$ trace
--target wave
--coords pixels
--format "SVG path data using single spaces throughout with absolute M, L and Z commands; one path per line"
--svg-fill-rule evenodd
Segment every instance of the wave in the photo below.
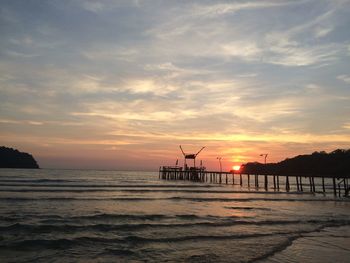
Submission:
M 103 252 L 99 254 L 100 256 L 107 255 L 112 255 L 120 257 L 121 256 L 131 256 L 137 254 L 131 250 L 127 249 L 117 249 L 105 248 Z
M 269 211 L 273 210 L 271 208 L 257 207 L 242 207 L 239 206 L 235 207 L 225 207 L 226 209 L 237 210 L 260 210 Z
M 227 191 L 207 190 L 203 190 L 181 189 L 13 189 L 3 188 L 5 189 L 0 189 L 0 192 L 112 192 L 117 192 L 115 191 L 122 192 L 134 192 L 138 193 L 153 192 L 178 192 L 199 193 L 234 193 L 237 191 Z M 245 193 L 246 192 L 238 191 L 241 193 Z
M 292 245 L 293 241 L 301 237 L 302 236 L 301 233 L 300 234 L 288 237 L 285 241 L 272 248 L 271 250 L 265 253 L 264 254 L 253 258 L 246 262 L 252 263 L 255 262 L 265 259 L 266 259 L 281 251 L 285 250 L 288 247 Z
M 13 233 L 15 231 L 26 231 L 32 233 L 60 232 L 67 233 L 86 231 L 104 231 L 136 231 L 141 229 L 152 228 L 158 229 L 161 228 L 172 228 L 176 227 L 181 228 L 206 227 L 226 227 L 242 225 L 256 225 L 260 226 L 269 225 L 290 225 L 301 224 L 305 225 L 307 224 L 327 226 L 341 226 L 350 225 L 350 220 L 345 219 L 315 220 L 265 220 L 261 221 L 241 220 L 231 220 L 224 220 L 216 222 L 199 222 L 191 223 L 193 222 L 181 223 L 148 223 L 104 224 L 94 224 L 88 225 L 78 224 L 67 224 L 67 220 L 62 224 L 27 224 L 17 223 L 7 226 L 0 226 L 0 231 L 9 231 Z M 114 215 L 114 218 L 121 218 L 130 220 L 130 218 L 143 218 L 143 220 L 153 220 L 159 216 L 157 215 L 152 215 L 143 217 L 132 215 Z M 183 218 L 185 215 L 178 215 L 177 217 Z M 170 217 L 164 216 L 164 218 L 173 218 L 175 217 Z M 187 218 L 191 218 L 191 215 Z M 193 217 L 197 218 L 199 217 L 195 216 Z
M 255 201 L 288 202 L 332 202 L 337 201 L 346 202 L 350 202 L 350 198 L 332 198 L 328 197 L 310 198 L 283 198 L 276 196 L 276 198 L 261 198 L 257 197 L 249 198 L 235 198 L 197 197 L 184 197 L 176 196 L 174 197 L 155 198 L 151 197 L 116 197 L 108 198 L 101 197 L 97 198 L 81 197 L 39 197 L 35 198 L 31 197 L 0 197 L 0 201 L 45 201 L 145 201 L 168 200 L 179 201 L 183 200 L 197 202 L 251 202 Z
M 195 241 L 204 241 L 227 240 L 254 238 L 273 236 L 283 236 L 287 237 L 287 243 L 277 247 L 264 255 L 254 259 L 253 261 L 269 256 L 277 251 L 278 251 L 291 244 L 291 241 L 307 233 L 317 232 L 328 226 L 324 225 L 322 226 L 318 226 L 311 230 L 303 230 L 287 232 L 262 233 L 242 234 L 220 235 L 196 235 L 180 236 L 148 238 L 140 236 L 132 235 L 124 237 L 104 238 L 106 237 L 81 237 L 69 239 L 31 239 L 13 242 L 0 245 L 0 248 L 25 249 L 39 249 L 43 248 L 58 249 L 67 249 L 67 248 L 79 245 L 79 246 L 94 245 L 92 246 L 111 244 L 115 245 L 117 244 L 121 244 L 125 245 L 127 243 L 131 245 L 150 243 L 161 243 Z
M 0 180 L 0 186 L 17 186 L 40 187 L 76 187 L 103 188 L 159 188 L 206 188 L 221 187 L 225 187 L 222 185 L 215 185 L 203 184 L 199 185 L 195 184 L 168 184 L 164 185 L 158 184 L 118 184 L 120 185 L 114 184 L 83 184 L 79 183 L 75 184 L 46 184 L 48 183 L 42 184 L 31 183 L 33 181 L 29 180 L 28 180 L 29 183 L 22 184 L 18 183 L 2 183 L 3 180 Z M 27 182 L 27 180 L 20 180 L 24 182 Z M 69 182 L 77 182 L 75 181 L 66 181 Z M 67 180 L 62 180 L 62 182 L 63 182 Z M 42 181 L 45 182 L 46 179 Z M 14 180 L 12 181 L 16 181 L 18 180 Z M 38 182 L 40 181 L 42 180 L 38 180 Z M 36 179 L 35 182 L 37 182 Z
M 248 198 L 218 198 L 212 197 L 214 198 L 207 197 L 209 198 L 193 197 L 195 198 L 189 197 L 171 197 L 167 199 L 178 200 L 184 200 L 202 202 L 232 202 L 230 201 L 237 202 L 241 202 L 262 201 L 283 201 L 300 202 L 298 201 L 305 202 L 315 202 L 336 201 L 350 201 L 350 200 L 339 198 L 285 198 L 277 196 L 273 198 L 262 197 L 262 198 L 258 197 Z
M 83 220 L 89 219 L 87 220 L 106 219 L 117 219 L 136 220 L 157 220 L 173 218 L 175 217 L 161 214 L 145 214 L 147 215 L 139 214 L 141 215 L 133 214 L 110 214 L 102 213 L 100 214 L 89 215 L 83 216 L 74 216 L 69 218 L 73 219 L 77 219 L 80 220 L 85 219 Z M 198 217 L 194 215 L 193 215 L 193 217 Z
M 9 222 L 17 220 L 34 219 L 41 219 L 40 222 L 67 222 L 83 220 L 95 220 L 93 221 L 100 220 L 128 220 L 151 221 L 157 221 L 171 219 L 189 220 L 211 218 L 221 218 L 219 217 L 209 216 L 205 217 L 197 216 L 199 215 L 189 214 L 168 215 L 160 214 L 115 214 L 99 213 L 97 214 L 88 215 L 80 216 L 70 216 L 50 215 L 30 214 L 20 215 L 22 216 L 14 215 L 1 215 L 0 218 L 1 221 L 9 221 Z
M 34 192 L 32 193 L 39 192 L 65 192 L 69 193 L 71 192 L 75 193 L 75 192 L 79 193 L 90 192 L 119 192 L 142 193 L 163 192 L 186 193 L 215 193 L 219 194 L 224 193 L 228 194 L 233 193 L 256 194 L 281 194 L 282 192 L 268 191 L 261 192 L 257 191 L 253 191 L 231 190 L 208 190 L 186 189 L 117 189 L 103 188 L 99 188 L 89 189 L 88 187 L 84 189 L 54 189 L 50 188 L 46 189 L 35 189 L 31 188 L 27 189 L 21 188 L 17 189 L 15 188 L 0 188 L 0 192 Z M 311 195 L 313 193 L 291 192 L 283 192 L 284 193 L 290 195 L 299 195 L 303 194 L 303 195 L 307 194 Z
M 255 238 L 269 236 L 290 234 L 283 232 L 278 233 L 265 233 L 245 234 L 223 235 L 195 235 L 183 236 L 171 237 L 149 238 L 144 237 L 140 236 L 132 236 L 114 238 L 94 237 L 81 237 L 70 239 L 63 238 L 61 239 L 31 239 L 14 242 L 6 244 L 0 245 L 0 248 L 30 249 L 39 249 L 43 248 L 50 249 L 66 249 L 77 245 L 82 246 L 92 245 L 95 246 L 99 244 L 103 245 L 108 244 L 123 244 L 128 243 L 133 245 L 137 244 L 152 243 L 166 243 L 173 242 L 196 241 L 205 240 L 210 241 L 221 240 L 234 239 Z
M 0 179 L 0 183 L 4 183 L 3 182 L 8 183 L 69 183 L 78 182 L 82 180 L 77 180 L 59 179 Z M 20 184 L 18 185 L 22 185 L 24 184 Z M 10 185 L 12 184 L 8 184 Z
M 316 233 L 314 232 L 319 232 L 328 227 L 339 227 L 343 225 L 339 224 L 341 225 L 332 225 L 327 224 L 320 226 L 314 230 L 302 231 L 291 236 L 287 236 L 285 241 L 272 248 L 270 251 L 268 251 L 262 255 L 257 256 L 246 262 L 254 263 L 252 262 L 258 262 L 262 260 L 266 259 L 274 255 L 275 254 L 284 250 L 293 244 L 293 241 L 304 236 L 305 234 Z

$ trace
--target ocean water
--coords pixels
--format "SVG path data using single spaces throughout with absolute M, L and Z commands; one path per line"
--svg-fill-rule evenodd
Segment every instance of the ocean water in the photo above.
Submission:
M 242 187 L 233 184 L 212 184 L 178 181 L 166 181 L 158 179 L 158 173 L 148 172 L 59 170 L 34 170 L 0 169 L 0 262 L 338 262 L 350 262 L 350 199 L 333 196 L 331 190 L 325 195 L 321 193 L 298 193 L 293 188 L 289 193 Z

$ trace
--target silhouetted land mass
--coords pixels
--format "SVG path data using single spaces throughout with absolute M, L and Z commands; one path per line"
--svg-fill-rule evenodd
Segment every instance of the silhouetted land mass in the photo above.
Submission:
M 248 163 L 242 166 L 241 171 L 245 174 L 256 174 L 279 175 L 305 175 L 322 176 L 329 175 L 333 176 L 350 177 L 350 149 L 346 150 L 342 149 L 338 149 L 329 153 L 323 152 L 315 152 L 309 155 L 300 155 L 292 158 L 288 158 L 283 161 L 276 163 L 270 163 L 264 164 L 257 162 Z
M 18 151 L 18 150 L 2 146 L 0 148 L 0 168 L 30 168 L 35 169 L 39 168 L 39 167 L 36 161 L 31 154 L 30 154 L 23 152 Z

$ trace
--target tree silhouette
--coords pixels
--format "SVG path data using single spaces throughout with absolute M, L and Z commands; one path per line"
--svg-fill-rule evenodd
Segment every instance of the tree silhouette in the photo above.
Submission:
M 0 168 L 39 168 L 39 167 L 36 161 L 33 157 L 33 156 L 27 153 L 21 152 L 18 151 L 18 150 L 2 146 L 0 148 Z
M 270 163 L 264 164 L 256 162 L 252 162 L 242 165 L 241 172 L 247 174 L 259 174 L 282 175 L 315 175 L 313 176 L 322 175 L 328 175 L 346 177 L 350 177 L 350 149 L 347 150 L 343 149 L 338 149 L 328 153 L 323 151 L 319 152 L 315 152 L 309 155 L 300 155 L 292 158 L 288 158 L 283 161 L 276 163 Z

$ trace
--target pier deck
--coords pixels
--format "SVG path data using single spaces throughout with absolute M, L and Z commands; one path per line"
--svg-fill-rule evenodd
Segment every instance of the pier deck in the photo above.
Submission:
M 329 186 L 324 180 L 331 181 L 331 190 L 335 196 L 349 196 L 350 187 L 349 184 L 349 176 L 323 175 L 283 175 L 277 174 L 273 175 L 265 174 L 248 174 L 232 171 L 228 172 L 224 171 L 208 171 L 200 167 L 186 169 L 186 170 L 181 167 L 175 166 L 163 166 L 159 168 L 159 178 L 165 180 L 184 180 L 198 182 L 218 184 L 230 184 L 250 187 L 261 188 L 267 190 L 272 189 L 275 191 L 285 190 L 287 192 L 291 190 L 291 185 L 297 189 L 294 189 L 301 192 L 305 191 L 326 193 L 326 191 Z

